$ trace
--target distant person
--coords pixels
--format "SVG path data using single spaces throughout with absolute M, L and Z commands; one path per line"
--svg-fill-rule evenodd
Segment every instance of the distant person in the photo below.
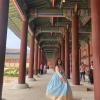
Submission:
M 60 59 L 58 59 L 56 64 L 55 67 L 55 71 L 50 81 L 49 82 L 48 87 L 47 85 L 46 95 L 49 99 L 50 100 L 72 100 L 72 93 L 71 88 L 65 76 L 64 69 L 62 65 L 62 63 Z
M 47 69 L 49 69 L 49 65 L 47 65 Z
M 44 64 L 43 73 L 46 74 L 47 72 L 47 66 L 48 65 Z
M 85 82 L 85 66 L 83 62 L 80 67 L 80 80 L 82 80 L 82 78 Z
M 93 62 L 92 60 L 90 67 L 89 71 L 90 69 L 89 74 L 89 79 L 91 84 L 95 83 L 94 82 L 93 76 L 93 72 L 94 66 L 93 67 Z
M 42 76 L 43 72 L 43 64 L 40 64 L 40 73 Z
M 85 70 L 85 74 L 88 76 L 88 80 L 86 81 L 90 82 L 89 76 L 90 70 L 89 66 L 86 66 Z

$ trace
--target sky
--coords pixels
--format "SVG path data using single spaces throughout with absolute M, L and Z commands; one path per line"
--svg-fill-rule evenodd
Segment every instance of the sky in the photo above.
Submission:
M 6 48 L 16 49 L 20 49 L 20 42 L 21 42 L 19 38 L 8 28 L 7 33 L 7 39 Z M 28 47 L 28 49 L 29 49 L 29 48 Z
M 6 48 L 10 48 L 19 49 L 20 47 L 20 40 L 8 27 L 7 33 L 7 37 Z

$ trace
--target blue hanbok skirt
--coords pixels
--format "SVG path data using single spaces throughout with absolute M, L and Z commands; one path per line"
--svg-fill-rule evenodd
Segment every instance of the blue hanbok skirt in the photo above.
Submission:
M 47 87 L 46 94 L 47 97 L 51 100 L 72 100 L 72 92 L 69 84 L 67 80 L 66 82 L 61 81 L 59 75 L 56 73 L 54 73 Z

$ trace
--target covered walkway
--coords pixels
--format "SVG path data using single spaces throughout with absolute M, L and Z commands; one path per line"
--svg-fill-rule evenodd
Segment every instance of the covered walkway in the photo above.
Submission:
M 15 82 L 13 82 L 17 80 L 16 79 L 12 79 L 10 82 L 9 84 L 9 82 L 5 82 L 4 87 L 3 94 L 3 98 L 6 100 L 47 100 L 46 96 L 45 95 L 46 87 L 48 83 L 48 82 L 51 77 L 53 73 L 53 70 L 48 70 L 48 74 L 40 76 L 41 77 L 34 76 L 37 80 L 38 81 L 28 82 L 27 80 L 28 85 L 29 83 L 30 88 L 18 90 L 15 89 L 14 91 L 13 87 Z M 91 88 L 92 90 L 93 86 L 89 84 L 88 85 L 86 81 L 85 83 L 83 82 L 82 81 L 82 86 L 78 87 L 79 86 L 73 86 L 71 80 L 68 81 L 70 82 L 73 92 L 73 94 L 74 100 L 94 100 L 93 97 L 94 99 L 93 91 L 87 91 L 86 88 Z M 7 81 L 7 79 L 4 80 Z

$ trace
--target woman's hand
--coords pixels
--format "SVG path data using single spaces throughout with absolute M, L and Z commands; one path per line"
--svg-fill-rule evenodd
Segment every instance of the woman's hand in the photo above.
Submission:
M 65 81 L 63 77 L 60 78 L 61 81 Z

